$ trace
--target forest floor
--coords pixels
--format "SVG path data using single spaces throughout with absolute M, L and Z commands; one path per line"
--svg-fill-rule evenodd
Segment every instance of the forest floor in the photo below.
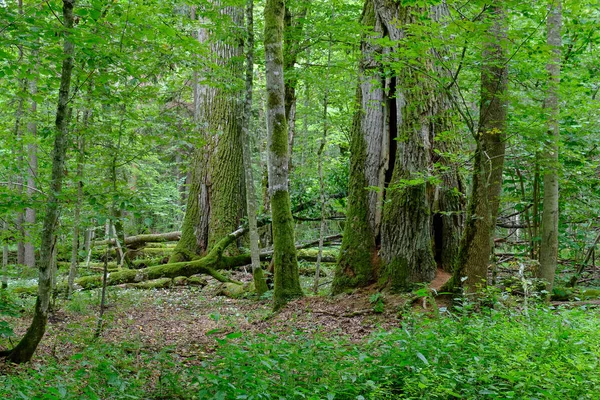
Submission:
M 210 278 L 207 287 L 175 287 L 168 289 L 141 290 L 137 289 L 109 288 L 104 324 L 100 339 L 107 342 L 120 343 L 135 341 L 143 350 L 156 352 L 167 347 L 184 362 L 190 364 L 199 363 L 218 346 L 220 340 L 233 332 L 264 333 L 284 335 L 300 331 L 308 335 L 321 334 L 345 337 L 351 341 L 358 342 L 378 330 L 387 330 L 401 326 L 401 311 L 410 299 L 406 295 L 380 294 L 372 287 L 334 297 L 328 296 L 308 296 L 291 301 L 280 313 L 273 314 L 271 299 L 242 298 L 234 299 L 220 295 L 220 283 Z M 36 358 L 43 359 L 47 357 L 66 358 L 81 350 L 74 338 L 88 337 L 94 333 L 97 322 L 99 290 L 76 293 L 71 301 L 58 299 L 50 316 L 46 335 L 38 350 Z M 16 337 L 20 337 L 29 325 L 29 314 L 24 308 L 22 317 L 10 319 Z M 236 279 L 250 280 L 250 274 L 237 274 Z M 310 280 L 304 278 L 307 287 Z
M 313 276 L 303 276 L 301 280 L 307 296 L 290 302 L 279 314 L 271 311 L 271 298 L 229 298 L 221 295 L 221 284 L 210 278 L 206 287 L 179 287 L 146 290 L 109 287 L 102 331 L 99 338 L 94 337 L 98 321 L 99 290 L 77 291 L 71 300 L 57 299 L 49 320 L 46 334 L 31 364 L 16 366 L 0 363 L 0 398 L 47 399 L 261 399 L 369 399 L 550 398 L 600 398 L 600 380 L 596 372 L 600 365 L 600 312 L 592 306 L 578 306 L 574 309 L 550 309 L 507 296 L 503 300 L 496 291 L 497 310 L 478 311 L 475 304 L 450 305 L 421 291 L 400 295 L 379 292 L 373 287 L 333 297 L 328 295 L 332 269 L 326 266 L 319 295 L 311 295 Z M 15 299 L 20 316 L 5 318 L 16 333 L 13 340 L 0 338 L 0 348 L 11 347 L 25 331 L 30 321 L 34 298 L 27 296 Z M 436 290 L 448 277 L 440 273 L 431 286 Z M 234 278 L 249 281 L 251 274 L 238 271 Z M 534 382 L 515 387 L 523 379 Z M 491 397 L 480 393 L 497 393 Z

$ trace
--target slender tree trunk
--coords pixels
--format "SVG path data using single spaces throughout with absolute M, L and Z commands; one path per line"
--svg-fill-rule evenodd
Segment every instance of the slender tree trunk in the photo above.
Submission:
M 532 213 L 533 227 L 532 225 L 533 234 L 532 243 L 533 241 L 532 252 L 532 259 L 539 260 L 540 234 L 540 185 L 540 166 L 538 160 L 540 157 L 536 152 L 534 174 L 533 190 Z
M 25 106 L 24 97 L 27 91 L 27 79 L 19 79 L 19 95 L 17 99 L 17 107 L 15 115 L 15 133 L 16 145 L 13 150 L 15 159 L 17 164 L 17 173 L 14 180 L 16 184 L 16 189 L 20 196 L 23 192 L 23 187 L 24 183 L 23 174 L 24 159 L 23 155 L 24 151 L 23 144 L 23 130 L 24 108 Z M 17 233 L 17 264 L 23 265 L 25 261 L 24 228 L 25 217 L 23 211 L 18 211 L 16 217 L 15 226 Z M 23 47 L 21 44 L 17 46 L 21 68 L 25 69 L 25 64 Z M 24 17 L 23 4 L 22 0 L 18 0 L 17 5 L 20 16 Z
M 245 181 L 247 212 L 248 215 L 251 259 L 252 270 L 256 293 L 260 295 L 268 291 L 268 288 L 260 262 L 259 245 L 259 236 L 257 224 L 257 220 L 256 191 L 254 186 L 253 169 L 250 142 L 250 130 L 252 119 L 253 66 L 254 64 L 254 35 L 253 12 L 253 0 L 248 0 L 246 6 L 246 27 L 247 31 L 246 50 L 246 69 L 245 73 L 246 85 L 246 90 L 242 126 L 243 140 L 243 158 L 245 174 Z
M 31 142 L 28 146 L 28 166 L 26 175 L 27 179 L 27 195 L 31 201 L 35 193 L 37 184 L 38 165 L 37 146 L 37 124 L 36 120 L 37 108 L 37 102 L 32 97 L 30 109 L 31 114 L 29 118 L 30 120 L 27 125 L 27 129 L 29 133 Z M 31 268 L 35 268 L 35 248 L 33 240 L 32 230 L 36 220 L 36 209 L 28 207 L 25 211 L 25 229 L 24 234 L 25 238 L 24 253 L 24 264 Z M 35 96 L 37 93 L 37 64 L 36 64 L 34 73 L 36 77 L 30 81 L 29 88 L 31 95 Z M 33 59 L 40 60 L 37 52 L 35 50 Z
M 472 191 L 467 213 L 466 225 L 451 285 L 460 285 L 462 278 L 466 277 L 465 286 L 470 293 L 487 284 L 487 274 L 493 247 L 493 239 L 500 199 L 505 148 L 507 109 L 506 95 L 507 89 L 508 62 L 505 49 L 507 27 L 504 2 L 498 2 L 487 8 L 487 17 L 491 24 L 484 39 L 482 60 L 480 113 L 478 131 L 476 136 L 477 146 L 474 163 Z
M 547 20 L 547 43 L 551 50 L 551 57 L 546 67 L 549 76 L 545 107 L 549 110 L 548 137 L 543 157 L 544 167 L 543 177 L 544 181 L 544 191 L 542 221 L 542 231 L 540 247 L 540 278 L 547 282 L 546 289 L 551 292 L 557 265 L 558 253 L 559 186 L 558 177 L 559 162 L 558 155 L 560 138 L 559 117 L 559 95 L 561 52 L 562 42 L 561 34 L 562 20 L 562 7 L 561 0 L 549 0 L 549 12 Z
M 7 288 L 8 284 L 8 259 L 9 251 L 8 242 L 2 237 L 2 272 L 1 283 L 0 285 L 2 289 Z M 5 235 L 8 229 L 8 225 L 5 220 L 3 223 L 3 235 Z
M 323 103 L 323 132 L 318 152 L 318 169 L 320 193 L 321 215 L 320 221 L 319 240 L 318 252 L 315 270 L 315 275 L 313 289 L 314 294 L 318 294 L 320 272 L 323 249 L 323 241 L 325 236 L 326 222 L 326 217 L 325 184 L 323 170 L 323 161 L 324 153 L 327 141 L 328 125 L 329 90 L 328 84 L 325 88 Z M 329 82 L 329 75 L 331 64 L 331 53 L 332 49 L 331 34 L 329 36 L 329 44 L 327 60 L 327 69 L 325 82 Z M 334 16 L 332 9 L 332 21 Z
M 96 228 L 92 227 L 87 229 L 87 233 L 85 249 L 87 254 L 85 263 L 87 268 L 89 266 L 91 259 L 92 251 L 94 243 L 95 235 L 95 229 Z
M 306 5 L 296 14 L 293 13 L 290 7 L 286 4 L 284 19 L 284 29 L 283 33 L 284 39 L 284 64 L 285 90 L 285 114 L 288 127 L 289 169 L 291 172 L 292 164 L 293 147 L 296 134 L 296 116 L 297 100 L 296 91 L 298 80 L 295 68 L 300 52 L 299 46 L 308 10 Z
M 383 36 L 383 27 L 376 12 L 372 0 L 366 0 L 360 23 L 374 33 L 363 36 L 361 43 L 361 58 L 356 99 L 356 108 L 350 138 L 350 168 L 347 216 L 339 259 L 332 286 L 332 293 L 336 294 L 348 289 L 369 285 L 375 277 L 378 267 L 377 245 L 381 220 L 381 209 L 389 142 L 386 112 L 387 99 L 384 86 L 380 85 L 382 68 L 379 57 L 383 50 L 375 40 Z
M 73 61 L 74 45 L 69 39 L 69 30 L 73 29 L 73 14 L 74 0 L 63 0 L 63 24 L 65 28 L 63 51 L 64 58 L 62 63 L 61 78 L 56 117 L 56 129 L 54 145 L 52 153 L 52 176 L 43 225 L 40 253 L 38 287 L 38 293 L 32 322 L 25 335 L 8 356 L 11 361 L 17 363 L 22 363 L 30 360 L 45 332 L 51 293 L 52 275 L 51 263 L 59 212 L 59 197 L 62 190 L 62 185 L 67 144 L 67 134 L 68 126 L 67 113 Z
M 78 141 L 77 170 L 77 198 L 74 213 L 71 259 L 68 278 L 68 285 L 67 298 L 71 298 L 74 280 L 77 274 L 80 243 L 80 228 L 81 220 L 80 216 L 83 197 L 83 177 L 84 167 L 85 139 L 82 133 Z M 87 113 L 84 117 L 84 126 L 86 126 L 87 118 Z
M 99 314 L 96 328 L 94 336 L 95 338 L 99 337 L 102 331 L 103 325 L 103 319 L 105 308 L 106 299 L 106 295 L 108 276 L 108 256 L 110 252 L 111 248 L 111 233 L 113 224 L 111 220 L 107 218 L 105 225 L 105 237 L 108 242 L 105 252 L 102 279 L 102 283 L 101 296 L 99 308 Z M 115 235 L 115 241 L 117 239 Z
M 274 247 L 274 309 L 278 310 L 294 297 L 299 297 L 303 295 L 300 285 L 294 235 L 294 223 L 291 211 L 291 206 L 288 183 L 288 170 L 289 154 L 287 125 L 285 115 L 285 92 L 283 70 L 283 21 L 285 9 L 283 0 L 267 0 L 264 9 L 264 19 L 265 23 L 264 40 L 266 64 L 266 85 L 268 108 L 268 168 L 269 190 L 271 201 L 273 235 Z

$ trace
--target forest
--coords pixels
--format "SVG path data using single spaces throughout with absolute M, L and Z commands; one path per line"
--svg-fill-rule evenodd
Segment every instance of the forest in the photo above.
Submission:
M 595 264 L 600 233 L 600 0 L 102 0 L 0 0 L 0 356 L 0 399 L 600 399 L 600 267 Z

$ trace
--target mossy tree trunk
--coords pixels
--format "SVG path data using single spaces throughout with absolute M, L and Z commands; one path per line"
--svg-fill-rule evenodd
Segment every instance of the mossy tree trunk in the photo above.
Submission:
M 477 291 L 479 287 L 486 285 L 489 261 L 493 250 L 493 240 L 500 199 L 505 149 L 507 110 L 507 90 L 508 62 L 505 49 L 507 25 L 503 1 L 487 7 L 486 16 L 489 27 L 484 38 L 482 55 L 480 112 L 476 144 L 471 194 L 467 211 L 465 231 L 462 238 L 459 253 L 450 286 L 460 285 L 463 277 L 467 277 L 464 284 L 469 292 Z
M 196 71 L 194 89 L 194 116 L 198 132 L 198 143 L 192 163 L 192 173 L 187 202 L 187 207 L 182 228 L 182 237 L 171 258 L 172 262 L 184 261 L 206 253 L 218 240 L 232 231 L 238 226 L 245 209 L 242 139 L 242 131 L 239 117 L 243 112 L 243 102 L 238 101 L 243 93 L 237 85 L 232 88 L 225 88 L 230 85 L 211 86 L 199 83 L 202 73 Z M 213 62 L 220 66 L 226 75 L 218 79 L 225 81 L 243 78 L 241 38 L 233 35 L 225 41 L 225 32 L 211 32 L 203 28 L 198 31 L 197 37 L 200 42 L 210 46 Z M 216 1 L 212 4 L 238 28 L 243 26 L 243 8 L 239 6 L 222 6 Z
M 457 176 L 441 178 L 442 185 L 438 187 L 439 175 L 434 166 L 434 141 L 438 135 L 451 129 L 450 105 L 446 92 L 431 76 L 438 76 L 443 72 L 436 65 L 435 52 L 441 49 L 425 48 L 419 56 L 420 69 L 414 69 L 401 62 L 396 64 L 391 60 L 396 72 L 390 85 L 389 130 L 395 150 L 391 151 L 390 167 L 393 172 L 386 190 L 381 233 L 382 281 L 393 289 L 402 290 L 410 289 L 415 283 L 430 281 L 435 277 L 437 266 L 433 250 L 435 242 L 432 233 L 435 229 L 432 208 L 438 193 L 438 205 L 452 209 L 460 209 L 460 205 L 447 195 L 457 186 Z M 421 24 L 420 15 L 426 15 L 437 24 L 447 13 L 446 5 L 442 3 L 426 9 L 403 5 L 387 0 L 375 0 L 376 8 L 391 40 L 399 42 L 401 46 L 410 46 L 411 26 Z M 446 233 L 442 223 L 439 228 L 441 251 L 448 250 L 445 246 L 452 246 L 457 221 L 442 220 L 446 225 Z
M 52 158 L 52 174 L 42 231 L 39 266 L 38 291 L 32 322 L 26 333 L 17 345 L 8 355 L 9 360 L 16 363 L 22 363 L 30 360 L 43 336 L 46 328 L 52 285 L 52 258 L 56 241 L 55 232 L 58 224 L 60 195 L 61 194 L 67 145 L 68 123 L 67 112 L 73 64 L 74 45 L 69 39 L 69 31 L 73 29 L 73 14 L 74 0 L 63 0 L 63 14 L 64 36 L 63 57 L 60 86 L 56 116 L 56 130 Z
M 285 12 L 284 0 L 267 0 L 264 9 L 264 18 L 265 24 L 264 39 L 266 66 L 267 111 L 268 145 L 268 169 L 269 191 L 271 202 L 274 251 L 273 259 L 274 265 L 274 310 L 279 309 L 291 299 L 303 295 L 300 285 L 294 235 L 294 223 L 291 211 L 291 206 L 288 183 L 288 167 L 289 159 L 288 134 L 285 113 L 285 92 L 283 70 L 283 20 Z
M 440 171 L 441 181 L 439 185 L 435 188 L 435 192 L 433 206 L 433 231 L 435 258 L 437 265 L 444 271 L 451 273 L 458 257 L 459 249 L 464 226 L 465 197 L 464 188 L 464 184 L 455 164 L 444 157 L 440 144 L 434 144 L 435 149 L 441 153 L 434 154 L 433 161 L 445 168 L 445 171 Z
M 552 53 L 546 67 L 548 75 L 548 85 L 545 104 L 549 114 L 548 131 L 548 137 L 546 141 L 546 147 L 543 157 L 544 161 L 544 190 L 542 220 L 542 236 L 540 246 L 540 277 L 547 282 L 546 289 L 551 292 L 556 271 L 558 256 L 558 231 L 559 209 L 559 183 L 558 176 L 559 162 L 558 157 L 560 136 L 559 119 L 559 92 L 562 37 L 561 39 L 562 16 L 562 7 L 561 0 L 549 0 L 549 12 L 547 20 L 547 43 Z
M 377 272 L 377 245 L 381 215 L 381 210 L 387 149 L 387 134 L 386 105 L 387 101 L 384 84 L 381 80 L 382 66 L 379 60 L 382 49 L 374 40 L 383 36 L 383 28 L 375 11 L 373 1 L 366 0 L 361 19 L 362 25 L 369 28 L 371 32 L 363 37 L 361 43 L 362 56 L 359 68 L 359 81 L 356 98 L 356 108 L 350 138 L 350 171 L 347 215 L 340 255 L 333 282 L 332 293 L 339 293 L 347 289 L 365 286 L 372 282 Z

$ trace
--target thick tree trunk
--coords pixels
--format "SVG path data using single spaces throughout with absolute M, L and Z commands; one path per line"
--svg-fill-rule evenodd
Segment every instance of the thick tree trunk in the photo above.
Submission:
M 444 89 L 430 77 L 444 73 L 436 65 L 435 52 L 441 49 L 428 48 L 418 57 L 423 70 L 406 67 L 400 68 L 396 76 L 391 78 L 389 120 L 391 137 L 397 146 L 392 159 L 393 173 L 385 194 L 386 198 L 381 233 L 382 278 L 394 289 L 410 289 L 414 283 L 431 281 L 435 275 L 437 266 L 433 251 L 432 210 L 436 192 L 442 197 L 441 205 L 460 211 L 460 204 L 447 196 L 457 185 L 456 177 L 444 180 L 441 188 L 436 188 L 433 182 L 435 175 L 433 160 L 434 140 L 437 134 L 451 130 L 450 102 Z M 420 24 L 419 14 L 426 14 L 435 22 L 440 22 L 442 17 L 448 14 L 445 2 L 426 9 L 400 5 L 388 0 L 375 0 L 376 8 L 390 38 L 395 41 L 406 39 L 406 35 L 411 33 L 403 28 Z M 455 225 L 453 221 L 446 221 L 449 235 L 446 246 L 451 246 Z M 441 250 L 447 249 L 441 242 Z
M 283 0 L 267 0 L 264 10 L 265 25 L 264 38 L 266 65 L 266 81 L 268 116 L 268 169 L 269 191 L 271 202 L 274 251 L 274 310 L 279 309 L 291 299 L 303 295 L 300 285 L 294 235 L 294 223 L 291 211 L 291 206 L 288 183 L 288 165 L 289 159 L 288 134 L 285 113 L 285 93 L 283 70 L 283 20 L 285 9 Z
M 375 278 L 378 263 L 377 248 L 381 218 L 381 207 L 383 198 L 384 178 L 387 165 L 388 138 L 386 114 L 387 97 L 381 83 L 382 66 L 379 60 L 382 49 L 374 40 L 383 36 L 383 28 L 375 10 L 373 0 L 366 0 L 361 19 L 362 25 L 372 30 L 372 34 L 364 36 L 361 42 L 362 57 L 359 69 L 359 81 L 356 98 L 356 107 L 350 139 L 350 171 L 347 216 L 338 265 L 334 277 L 332 290 L 334 294 L 349 289 L 368 285 Z
M 30 360 L 45 332 L 51 292 L 52 276 L 52 271 L 51 267 L 53 250 L 55 243 L 55 233 L 58 222 L 59 208 L 59 197 L 62 190 L 62 185 L 67 144 L 67 112 L 73 62 L 74 45 L 69 39 L 69 30 L 73 29 L 73 12 L 74 0 L 63 0 L 63 22 L 65 29 L 64 33 L 63 58 L 58 104 L 56 115 L 56 131 L 52 159 L 52 176 L 43 226 L 39 267 L 38 293 L 32 322 L 25 335 L 8 356 L 11 361 L 17 363 L 26 362 Z
M 562 18 L 562 9 L 561 0 L 549 0 L 549 13 L 547 21 L 547 43 L 551 50 L 551 57 L 546 67 L 549 76 L 545 107 L 549 110 L 548 134 L 544 156 L 544 191 L 542 221 L 542 231 L 540 247 L 540 278 L 547 282 L 546 291 L 551 292 L 554 280 L 558 256 L 559 185 L 558 178 L 559 163 L 558 156 L 560 136 L 559 119 L 559 95 L 561 52 L 562 42 L 561 36 Z
M 216 241 L 237 227 L 244 212 L 244 183 L 242 133 L 239 115 L 243 114 L 243 102 L 239 101 L 241 91 L 200 85 L 196 74 L 194 99 L 195 109 L 194 115 L 200 136 L 205 143 L 196 149 L 192 167 L 192 181 L 189 190 L 187 207 L 182 229 L 182 237 L 172 257 L 172 261 L 185 261 L 198 254 L 204 254 Z M 239 41 L 230 40 L 226 41 L 214 38 L 208 30 L 202 28 L 198 33 L 198 40 L 203 43 L 210 43 L 214 61 L 234 77 L 242 77 L 242 48 Z M 219 6 L 221 13 L 231 19 L 237 28 L 243 25 L 243 8 L 236 6 Z
M 504 4 L 500 2 L 488 7 L 487 13 L 490 26 L 484 38 L 482 60 L 480 113 L 478 130 L 476 138 L 477 146 L 474 163 L 472 191 L 467 212 L 466 225 L 451 285 L 460 285 L 462 278 L 466 277 L 465 285 L 468 291 L 472 292 L 487 284 L 487 271 L 493 247 L 493 238 L 500 199 L 504 161 L 506 131 L 507 101 L 506 97 L 508 68 L 505 50 L 506 34 L 506 20 Z

